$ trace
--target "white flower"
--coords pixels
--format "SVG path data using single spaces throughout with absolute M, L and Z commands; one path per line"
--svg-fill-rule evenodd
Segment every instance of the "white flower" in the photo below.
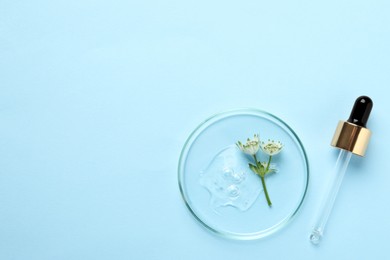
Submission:
M 255 134 L 252 140 L 248 138 L 245 144 L 242 144 L 239 140 L 236 144 L 240 150 L 247 154 L 251 155 L 255 155 L 258 151 L 260 147 L 260 143 L 259 138 L 257 134 Z
M 269 140 L 265 143 L 263 142 L 262 141 L 260 146 L 262 150 L 262 151 L 270 156 L 276 155 L 277 154 L 282 150 L 283 146 L 283 145 L 280 141 L 276 142 L 273 140 Z

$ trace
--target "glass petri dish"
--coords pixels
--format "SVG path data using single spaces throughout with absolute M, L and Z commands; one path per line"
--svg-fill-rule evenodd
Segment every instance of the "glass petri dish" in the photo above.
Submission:
M 181 194 L 187 207 L 195 218 L 199 222 L 210 231 L 228 238 L 243 240 L 250 240 L 262 238 L 272 234 L 289 223 L 299 210 L 305 197 L 308 185 L 309 173 L 308 159 L 304 147 L 296 134 L 287 124 L 277 117 L 264 111 L 253 109 L 239 109 L 218 114 L 211 117 L 199 125 L 188 138 L 181 152 L 178 169 L 178 180 Z M 281 141 L 284 145 L 283 150 L 272 158 L 272 165 L 278 171 L 268 174 L 265 178 L 266 185 L 272 204 L 271 208 L 267 204 L 261 183 L 261 179 L 250 170 L 248 164 L 253 159 L 239 150 L 235 144 L 239 140 L 243 142 L 255 134 L 259 134 L 260 140 L 265 142 L 269 139 Z M 258 155 L 261 161 L 268 161 L 267 155 L 259 151 Z

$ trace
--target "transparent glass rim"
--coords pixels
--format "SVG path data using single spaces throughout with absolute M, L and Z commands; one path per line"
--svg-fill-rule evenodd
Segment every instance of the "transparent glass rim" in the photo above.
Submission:
M 280 118 L 268 112 L 259 109 L 249 108 L 242 108 L 238 109 L 234 109 L 218 113 L 211 116 L 199 124 L 191 133 L 187 139 L 181 151 L 178 166 L 178 183 L 182 199 L 184 200 L 186 206 L 196 220 L 204 227 L 211 232 L 226 238 L 238 240 L 253 240 L 263 238 L 272 234 L 284 227 L 294 218 L 301 207 L 306 196 L 309 182 L 309 164 L 306 151 L 299 137 L 291 127 Z M 214 123 L 215 123 L 222 119 L 232 116 L 236 116 L 237 115 L 252 115 L 262 117 L 270 117 L 277 121 L 282 125 L 288 129 L 296 140 L 302 152 L 305 166 L 306 177 L 304 185 L 304 190 L 300 199 L 300 201 L 294 211 L 276 224 L 264 230 L 256 232 L 243 234 L 218 230 L 208 225 L 197 215 L 191 206 L 183 187 L 184 170 L 186 159 L 192 143 L 196 140 L 197 136 Z

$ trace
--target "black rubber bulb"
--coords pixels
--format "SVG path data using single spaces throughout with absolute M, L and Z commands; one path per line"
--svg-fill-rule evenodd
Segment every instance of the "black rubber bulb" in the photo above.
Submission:
M 355 102 L 349 118 L 347 121 L 354 124 L 364 127 L 366 127 L 367 122 L 371 111 L 373 106 L 373 103 L 371 99 L 367 96 L 361 96 L 357 98 Z

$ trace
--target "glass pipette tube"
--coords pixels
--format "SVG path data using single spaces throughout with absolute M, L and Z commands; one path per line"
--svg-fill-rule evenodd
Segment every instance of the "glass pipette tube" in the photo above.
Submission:
M 310 241 L 314 244 L 318 244 L 320 241 L 331 212 L 340 187 L 344 176 L 347 170 L 352 154 L 351 152 L 341 149 L 334 169 L 330 177 L 329 182 L 326 188 L 325 195 L 322 199 L 321 205 L 317 215 L 314 227 L 310 236 Z

